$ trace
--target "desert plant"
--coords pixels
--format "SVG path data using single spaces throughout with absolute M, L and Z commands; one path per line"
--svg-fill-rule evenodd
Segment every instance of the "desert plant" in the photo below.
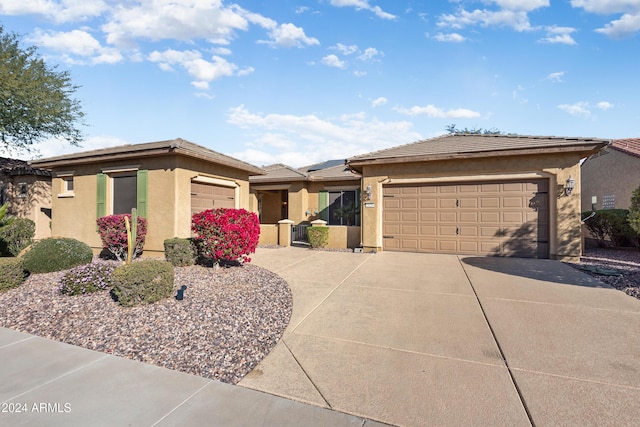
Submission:
M 165 259 L 174 266 L 189 266 L 195 264 L 197 255 L 195 245 L 193 240 L 184 238 L 176 238 L 164 240 Z
M 9 215 L 8 211 L 9 207 L 8 203 L 4 203 L 0 208 L 0 228 L 1 228 L 11 223 L 15 218 Z
M 118 267 L 113 272 L 112 279 L 113 293 L 120 305 L 127 306 L 131 306 L 143 304 L 150 304 L 170 296 L 173 292 L 174 278 L 174 268 L 169 262 L 157 260 L 142 260 L 129 264 L 125 264 Z
M 603 247 L 607 245 L 608 240 L 613 247 L 617 247 L 632 246 L 637 240 L 637 234 L 631 227 L 628 220 L 629 211 L 625 209 L 608 209 L 606 210 L 600 210 L 596 211 L 596 215 L 585 222 L 587 228 L 595 238 L 599 246 Z M 583 218 L 588 216 L 592 213 L 583 213 Z
M 258 243 L 260 232 L 260 227 L 257 215 L 244 209 L 228 209 L 221 208 L 208 210 L 192 215 L 192 231 L 196 234 L 196 238 L 199 242 L 199 249 L 202 256 L 213 259 L 216 264 L 222 261 L 236 261 L 251 262 L 249 254 L 254 253 Z
M 30 250 L 23 255 L 24 269 L 31 273 L 43 273 L 66 270 L 79 265 L 86 264 L 92 261 L 93 253 L 90 247 L 86 244 L 75 239 L 67 238 L 47 238 L 35 243 Z
M 640 237 L 640 186 L 633 192 L 630 202 L 630 206 L 628 220 L 630 226 L 635 232 Z
M 131 219 L 131 214 L 119 214 L 102 217 L 97 219 L 98 231 L 104 248 L 114 255 L 117 260 L 125 261 L 129 247 L 127 237 L 127 230 L 125 218 Z M 137 230 L 135 242 L 135 251 L 132 252 L 132 258 L 136 257 L 142 252 L 147 231 L 147 223 L 146 219 L 138 216 L 136 222 Z
M 126 264 L 130 264 L 133 258 L 136 251 L 134 245 L 137 240 L 137 229 L 138 217 L 136 208 L 132 208 L 131 213 L 131 221 L 129 221 L 129 217 L 126 216 L 124 217 L 127 236 L 127 253 Z
M 310 246 L 313 248 L 324 248 L 328 244 L 329 228 L 327 227 L 308 227 L 307 230 L 307 234 Z
M 60 293 L 70 295 L 78 295 L 92 293 L 101 290 L 107 290 L 111 288 L 111 276 L 116 267 L 114 264 L 102 262 L 94 262 L 87 264 L 78 266 L 73 268 L 65 273 L 59 282 L 59 289 Z
M 18 258 L 0 258 L 0 292 L 17 287 L 25 281 L 25 275 L 22 260 Z
M 8 224 L 0 228 L 0 250 L 3 255 L 17 256 L 23 249 L 32 244 L 35 233 L 35 224 L 32 220 L 25 218 L 17 218 Z

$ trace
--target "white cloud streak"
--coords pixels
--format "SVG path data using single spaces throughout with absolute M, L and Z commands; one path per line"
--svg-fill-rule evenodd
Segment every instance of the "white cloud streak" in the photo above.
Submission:
M 357 10 L 367 10 L 372 12 L 381 19 L 394 20 L 398 17 L 390 13 L 384 11 L 378 6 L 372 6 L 368 0 L 330 0 L 330 5 L 338 7 L 353 7 Z
M 445 110 L 430 104 L 425 106 L 415 106 L 408 108 L 395 107 L 394 110 L 399 113 L 413 117 L 424 115 L 431 118 L 476 118 L 481 116 L 481 114 L 473 110 L 461 108 Z

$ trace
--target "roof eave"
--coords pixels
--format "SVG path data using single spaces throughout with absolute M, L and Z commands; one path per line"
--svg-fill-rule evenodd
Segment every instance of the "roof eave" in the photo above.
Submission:
M 469 159 L 491 157 L 502 157 L 528 155 L 568 153 L 580 153 L 587 156 L 598 151 L 609 143 L 605 142 L 583 144 L 560 147 L 552 147 L 486 151 L 466 153 L 451 153 L 431 155 L 420 155 L 393 157 L 389 157 L 357 159 L 348 159 L 348 166 L 352 170 L 362 174 L 362 167 L 367 166 L 394 163 L 394 164 L 401 163 L 427 162 L 432 161 Z

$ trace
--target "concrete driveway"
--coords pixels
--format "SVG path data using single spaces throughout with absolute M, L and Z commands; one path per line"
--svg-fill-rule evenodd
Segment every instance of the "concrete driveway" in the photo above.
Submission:
M 640 311 L 640 302 L 562 263 L 545 260 L 464 257 L 452 255 L 397 253 L 360 254 L 316 251 L 298 248 L 259 249 L 252 261 L 284 277 L 292 288 L 294 303 L 292 319 L 280 343 L 239 385 L 395 425 L 509 425 L 637 426 L 640 419 Z

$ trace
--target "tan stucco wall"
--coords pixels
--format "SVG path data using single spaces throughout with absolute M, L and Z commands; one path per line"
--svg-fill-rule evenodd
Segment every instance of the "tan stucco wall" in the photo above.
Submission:
M 577 260 L 581 252 L 580 225 L 580 172 L 579 161 L 582 155 L 570 153 L 474 159 L 445 160 L 421 163 L 410 162 L 397 164 L 364 166 L 362 187 L 366 188 L 369 183 L 373 189 L 372 200 L 366 201 L 363 197 L 362 218 L 363 247 L 367 251 L 382 249 L 382 184 L 388 180 L 401 180 L 412 179 L 421 182 L 447 182 L 447 180 L 465 180 L 474 181 L 516 178 L 523 175 L 536 175 L 550 180 L 550 258 L 555 259 L 564 259 Z M 570 175 L 576 180 L 576 187 L 571 196 L 565 196 L 563 192 L 564 184 Z M 373 202 L 375 207 L 364 207 L 365 202 Z
M 615 199 L 615 208 L 622 209 L 628 209 L 633 191 L 640 186 L 640 158 L 632 156 L 611 148 L 605 148 L 598 154 L 591 157 L 584 162 L 581 169 L 583 188 L 581 202 L 583 211 L 590 211 L 592 206 L 592 196 L 597 196 L 597 204 L 596 209 L 603 209 L 603 197 L 613 195 Z
M 260 224 L 260 230 L 259 245 L 279 245 L 278 236 L 278 224 Z
M 87 243 L 98 252 L 102 246 L 96 228 L 96 175 L 106 168 L 134 166 L 141 170 L 148 169 L 148 206 L 147 211 L 148 231 L 144 247 L 146 256 L 158 256 L 164 252 L 164 240 L 173 237 L 189 237 L 191 221 L 191 181 L 196 175 L 231 180 L 238 184 L 238 203 L 241 208 L 249 208 L 249 191 L 248 176 L 241 171 L 182 156 L 164 156 L 152 158 L 141 158 L 135 161 L 106 162 L 97 164 L 55 168 L 54 173 L 62 171 L 73 171 L 74 181 L 74 195 L 61 194 L 62 178 L 53 178 L 54 192 L 52 206 L 53 215 L 52 232 L 53 236 L 71 237 Z M 107 214 L 112 211 L 111 181 L 107 179 Z
M 52 236 L 51 235 L 50 219 L 48 213 L 51 208 L 51 180 L 42 176 L 30 175 L 19 175 L 15 176 L 3 176 L 2 179 L 4 186 L 5 198 L 9 205 L 8 214 L 21 218 L 27 218 L 31 220 L 35 223 L 35 232 L 34 239 L 38 240 Z M 20 183 L 27 183 L 27 192 L 26 197 L 20 196 L 19 191 Z

